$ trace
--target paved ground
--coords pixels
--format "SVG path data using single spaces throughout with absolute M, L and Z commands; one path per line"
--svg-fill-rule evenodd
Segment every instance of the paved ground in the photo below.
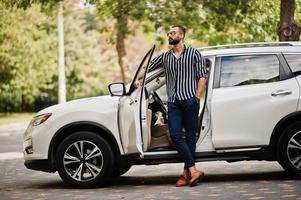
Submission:
M 33 199 L 37 200 L 44 199 L 83 199 L 87 200 L 94 199 L 100 200 L 107 199 L 161 199 L 227 199 L 231 200 L 242 199 L 256 200 L 257 199 L 293 199 L 301 200 L 301 181 L 287 175 L 280 166 L 276 162 L 254 161 L 231 163 L 221 161 L 217 162 L 210 162 L 198 163 L 197 166 L 205 171 L 206 175 L 204 181 L 197 186 L 192 188 L 188 187 L 176 188 L 174 184 L 182 168 L 182 164 L 169 164 L 150 166 L 133 166 L 130 171 L 121 177 L 110 181 L 108 186 L 104 188 L 88 189 L 74 189 L 63 183 L 57 173 L 53 174 L 29 170 L 24 167 L 21 155 L 22 143 L 22 133 L 26 125 L 19 125 L 12 127 L 0 127 L 0 200 L 13 199 Z
M 29 122 L 27 122 L 22 123 L 6 125 L 0 125 L 0 153 L 7 152 L 14 152 L 12 151 L 22 152 L 23 133 L 24 133 Z

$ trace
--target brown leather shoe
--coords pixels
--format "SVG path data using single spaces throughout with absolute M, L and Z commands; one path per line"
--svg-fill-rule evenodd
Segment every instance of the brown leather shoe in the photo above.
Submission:
M 180 177 L 177 181 L 176 183 L 176 187 L 181 187 L 189 185 L 190 182 L 189 179 L 185 178 L 183 175 L 181 176 Z
M 196 186 L 198 182 L 202 180 L 203 179 L 205 174 L 203 173 L 205 172 L 198 171 L 197 172 L 191 173 L 191 178 L 189 182 L 189 184 L 192 188 L 192 186 Z

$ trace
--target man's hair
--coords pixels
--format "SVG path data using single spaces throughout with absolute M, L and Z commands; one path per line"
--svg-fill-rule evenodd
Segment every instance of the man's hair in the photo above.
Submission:
M 180 31 L 184 34 L 184 38 L 186 33 L 186 28 L 183 26 L 178 24 L 176 25 L 172 25 L 171 28 L 175 28 L 176 27 L 180 29 Z

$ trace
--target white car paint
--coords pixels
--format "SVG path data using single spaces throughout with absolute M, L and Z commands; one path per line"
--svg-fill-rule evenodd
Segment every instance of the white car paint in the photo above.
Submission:
M 299 97 L 299 87 L 295 78 L 292 78 L 287 80 L 271 83 L 258 84 L 223 88 L 214 89 L 212 96 L 212 120 L 213 142 L 215 148 L 223 148 L 247 146 L 269 145 L 271 135 L 275 126 L 282 118 L 296 110 Z M 292 91 L 292 95 L 282 96 L 271 96 L 271 93 L 278 90 L 287 90 Z
M 44 159 L 48 159 L 48 153 L 50 142 L 54 135 L 59 129 L 68 124 L 75 123 L 73 122 L 87 121 L 100 124 L 106 128 L 112 133 L 116 140 L 119 147 L 121 153 L 123 154 L 123 149 L 121 145 L 118 129 L 117 119 L 118 97 L 104 96 L 98 97 L 87 98 L 71 101 L 65 103 L 52 106 L 38 112 L 37 115 L 48 113 L 52 113 L 48 120 L 44 123 L 34 127 L 30 126 L 25 134 L 24 142 L 31 138 L 32 140 L 33 150 L 33 154 L 28 154 L 24 153 L 25 160 Z

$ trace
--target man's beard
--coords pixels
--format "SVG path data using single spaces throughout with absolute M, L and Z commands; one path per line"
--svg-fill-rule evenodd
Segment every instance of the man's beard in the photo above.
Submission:
M 174 39 L 176 40 L 174 40 L 170 38 L 171 39 L 168 39 L 170 45 L 176 45 L 181 41 L 179 40 Z

